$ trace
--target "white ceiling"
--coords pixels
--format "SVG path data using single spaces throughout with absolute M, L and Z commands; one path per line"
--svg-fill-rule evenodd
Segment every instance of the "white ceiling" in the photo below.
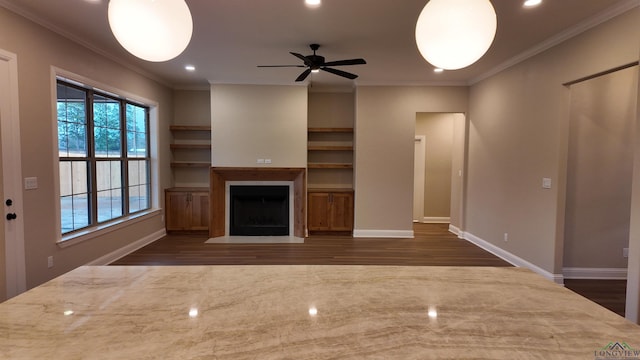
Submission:
M 541 6 L 529 9 L 523 8 L 521 0 L 492 0 L 498 19 L 498 29 L 494 43 L 483 58 L 469 68 L 436 74 L 431 66 L 420 56 L 414 41 L 414 31 L 417 17 L 428 0 L 324 0 L 321 7 L 314 9 L 306 7 L 303 0 L 186 0 L 192 13 L 195 32 L 187 49 L 175 59 L 160 64 L 139 60 L 122 49 L 111 33 L 107 20 L 108 0 L 0 0 L 0 5 L 14 11 L 116 60 L 176 88 L 204 87 L 210 83 L 293 84 L 302 68 L 257 68 L 256 65 L 293 64 L 301 63 L 289 51 L 310 55 L 309 43 L 321 44 L 319 52 L 328 61 L 363 57 L 367 65 L 346 66 L 339 69 L 359 74 L 359 78 L 353 81 L 323 72 L 308 77 L 313 85 L 348 86 L 355 82 L 360 85 L 468 84 L 545 43 L 564 37 L 588 26 L 640 4 L 640 0 L 545 0 Z M 198 69 L 192 73 L 183 70 L 186 64 L 193 64 Z

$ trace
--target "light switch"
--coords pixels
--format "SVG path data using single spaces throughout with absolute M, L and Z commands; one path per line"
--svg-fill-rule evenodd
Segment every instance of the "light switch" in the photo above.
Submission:
M 257 164 L 263 164 L 265 163 L 265 159 L 257 159 Z
M 552 180 L 549 178 L 543 178 L 542 181 L 542 188 L 547 189 L 551 189 L 552 184 Z
M 272 160 L 270 159 L 265 159 L 264 163 L 267 164 L 271 164 L 272 162 Z
M 25 190 L 30 190 L 37 189 L 38 187 L 38 181 L 37 177 L 28 177 L 24 179 L 24 186 Z

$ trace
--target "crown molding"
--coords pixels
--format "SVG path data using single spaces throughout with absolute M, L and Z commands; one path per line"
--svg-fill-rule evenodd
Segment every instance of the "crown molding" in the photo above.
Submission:
M 511 67 L 566 41 L 587 31 L 609 20 L 635 8 L 640 6 L 640 1 L 636 0 L 627 0 L 611 7 L 592 17 L 586 19 L 566 30 L 553 36 L 533 47 L 517 55 L 479 76 L 472 79 L 466 84 L 470 86 L 497 74 Z

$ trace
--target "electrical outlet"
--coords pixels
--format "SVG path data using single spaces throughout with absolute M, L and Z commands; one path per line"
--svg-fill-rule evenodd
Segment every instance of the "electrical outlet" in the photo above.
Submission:
M 272 163 L 272 159 L 265 159 L 264 163 L 267 164 L 271 164 Z
M 629 256 L 629 248 L 623 248 L 623 256 L 624 258 L 628 258 Z
M 257 164 L 263 164 L 265 163 L 265 159 L 257 159 Z
M 48 268 L 52 268 L 53 266 L 53 256 L 49 256 L 47 259 L 47 264 Z
M 504 233 L 504 241 L 507 242 L 508 240 L 508 233 Z

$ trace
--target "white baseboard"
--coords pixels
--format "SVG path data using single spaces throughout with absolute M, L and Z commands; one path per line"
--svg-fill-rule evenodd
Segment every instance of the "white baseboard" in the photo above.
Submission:
M 458 238 L 463 239 L 464 239 L 464 232 L 457 227 L 451 224 L 449 224 L 449 232 L 450 232 L 458 236 Z
M 354 230 L 353 235 L 354 238 L 414 238 L 414 232 L 411 230 Z
M 627 268 L 587 268 L 567 267 L 563 269 L 563 274 L 565 279 L 588 279 L 611 280 L 627 280 Z
M 464 235 L 464 239 L 497 256 L 517 267 L 522 267 L 527 268 L 550 280 L 560 284 L 564 284 L 564 279 L 563 274 L 554 274 L 543 269 L 538 266 L 527 261 L 513 254 L 490 243 L 472 234 L 465 232 Z
M 90 262 L 85 265 L 95 266 L 96 265 L 107 265 L 147 245 L 165 236 L 166 234 L 166 229 L 162 229 L 145 237 L 127 245 L 112 252 Z
M 422 221 L 422 223 L 450 223 L 450 217 L 424 217 Z

